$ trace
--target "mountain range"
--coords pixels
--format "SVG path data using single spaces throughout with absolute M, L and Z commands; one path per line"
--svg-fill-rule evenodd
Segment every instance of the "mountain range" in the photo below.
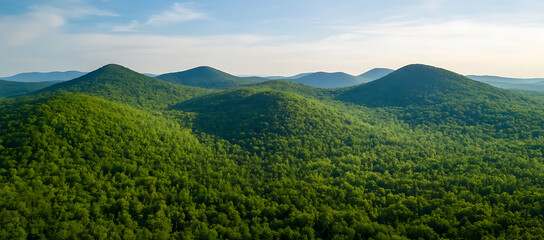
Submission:
M 544 125 L 544 101 L 533 94 L 497 88 L 441 68 L 419 64 L 408 65 L 373 81 L 343 88 L 319 88 L 284 80 L 269 80 L 233 77 L 206 66 L 153 78 L 116 64 L 108 64 L 85 75 L 16 97 L 0 98 L 0 239 L 370 239 L 539 239 L 544 231 Z
M 288 77 L 276 76 L 266 77 L 272 79 L 281 79 L 295 82 L 304 84 L 310 86 L 322 88 L 335 88 L 352 86 L 371 81 L 378 79 L 385 76 L 394 71 L 386 68 L 374 68 L 360 75 L 356 76 L 341 72 L 328 73 L 326 72 L 321 72 L 303 73 Z
M 375 68 L 357 76 L 350 75 L 342 72 L 329 73 L 325 72 L 315 72 L 303 73 L 287 77 L 282 76 L 256 77 L 240 77 L 232 75 L 210 67 L 203 66 L 183 71 L 159 75 L 147 73 L 143 74 L 150 77 L 156 77 L 171 82 L 184 85 L 215 89 L 225 89 L 264 82 L 268 79 L 281 79 L 321 88 L 337 88 L 353 86 L 363 83 L 370 82 L 383 77 L 394 71 L 386 68 Z M 65 71 L 67 72 L 31 73 L 23 73 L 8 77 L 2 78 L 9 81 L 3 83 L 5 86 L 1 96 L 12 96 L 32 92 L 48 85 L 47 83 L 31 84 L 23 84 L 9 83 L 12 82 L 42 82 L 67 81 L 81 76 L 87 73 L 75 71 Z M 489 84 L 493 86 L 508 89 L 517 89 L 535 91 L 544 91 L 544 78 L 508 78 L 495 76 L 479 75 L 466 75 L 468 78 Z
M 495 76 L 479 75 L 467 75 L 468 78 L 490 84 L 497 87 L 509 89 L 519 89 L 535 91 L 544 91 L 544 78 L 508 78 Z
M 11 81 L 26 82 L 33 82 L 54 81 L 65 81 L 80 77 L 86 74 L 85 72 L 73 71 L 66 71 L 62 72 L 58 71 L 53 72 L 37 72 L 21 73 L 13 76 L 7 77 L 0 77 L 0 79 Z

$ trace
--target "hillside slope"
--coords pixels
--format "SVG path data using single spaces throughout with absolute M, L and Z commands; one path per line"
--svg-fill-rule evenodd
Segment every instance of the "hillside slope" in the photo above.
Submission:
M 323 125 L 337 121 L 338 114 L 332 109 L 315 101 L 293 94 L 272 90 L 259 90 L 246 88 L 197 98 L 183 102 L 176 107 L 186 111 L 199 113 L 198 122 L 200 129 L 224 138 L 242 140 L 262 135 L 271 134 L 281 136 L 291 135 L 296 136 L 304 135 L 309 125 L 313 131 L 324 130 L 319 127 L 335 129 L 330 126 Z
M 195 190 L 203 187 L 195 178 L 206 179 L 202 174 L 207 163 L 214 164 L 210 150 L 203 146 L 191 132 L 165 119 L 140 110 L 94 97 L 66 93 L 19 104 L 0 106 L 0 214 L 0 239 L 30 238 L 58 239 L 77 238 L 101 239 L 110 238 L 159 238 L 181 229 L 191 229 L 188 223 L 173 227 L 166 222 L 164 213 L 178 208 L 173 205 L 165 206 L 165 199 L 184 198 L 177 193 L 191 191 L 191 197 L 199 197 Z M 183 208 L 188 209 L 195 204 L 190 198 L 185 198 Z M 229 162 L 223 159 L 222 164 Z M 182 179 L 193 179 L 189 182 Z
M 408 65 L 378 80 L 352 88 L 340 93 L 335 99 L 375 108 L 386 108 L 403 120 L 413 125 L 422 126 L 431 126 L 438 125 L 446 131 L 453 134 L 461 128 L 471 128 L 470 133 L 473 128 L 477 128 L 488 136 L 500 138 L 528 138 L 544 136 L 543 130 L 539 125 L 527 124 L 537 122 L 544 117 L 544 103 L 530 97 L 507 90 L 494 87 L 487 84 L 475 81 L 447 70 L 424 65 Z

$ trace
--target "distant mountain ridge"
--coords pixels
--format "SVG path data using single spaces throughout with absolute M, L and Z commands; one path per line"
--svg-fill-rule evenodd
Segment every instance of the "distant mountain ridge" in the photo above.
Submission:
M 367 82 L 371 81 L 384 77 L 389 74 L 393 72 L 394 72 L 394 70 L 386 68 L 374 68 L 358 76 L 360 78 L 367 80 Z
M 483 75 L 467 75 L 468 78 L 495 86 L 496 87 L 510 89 L 517 89 L 537 91 L 544 91 L 544 78 L 512 78 L 495 76 Z
M 341 72 L 330 73 L 324 72 L 317 72 L 295 79 L 290 80 L 297 83 L 304 84 L 310 86 L 324 88 L 333 88 L 353 86 L 364 82 L 357 77 Z
M 34 82 L 55 81 L 65 81 L 80 77 L 86 74 L 86 72 L 72 71 L 63 71 L 65 72 L 57 71 L 52 72 L 37 72 L 21 73 L 13 76 L 0 78 L 1 79 L 10 81 L 27 82 Z
M 300 73 L 293 76 L 268 76 L 265 78 L 272 79 L 280 79 L 285 80 L 296 79 L 312 74 L 316 72 L 309 72 L 307 73 Z
M 372 81 L 381 78 L 394 71 L 395 70 L 384 68 L 374 68 L 360 75 L 356 76 L 351 75 L 343 72 L 335 72 L 331 73 L 327 72 L 319 72 L 303 73 L 288 77 L 276 76 L 266 77 L 272 79 L 280 79 L 294 82 L 303 84 L 314 87 L 323 88 L 336 88 L 347 87 L 356 85 Z
M 182 85 L 206 88 L 211 89 L 225 89 L 263 82 L 267 80 L 266 78 L 254 77 L 238 77 L 216 69 L 208 66 L 201 66 L 189 70 L 164 74 L 157 76 L 156 78 L 169 82 Z
M 504 77 L 488 75 L 467 75 L 465 76 L 474 80 L 485 82 L 497 82 L 512 83 L 529 84 L 538 83 L 544 81 L 544 78 L 516 78 Z

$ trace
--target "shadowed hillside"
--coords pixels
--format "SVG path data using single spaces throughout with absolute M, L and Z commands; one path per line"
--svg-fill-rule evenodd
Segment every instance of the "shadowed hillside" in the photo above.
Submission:
M 58 81 L 34 82 L 22 82 L 8 81 L 0 80 L 0 97 L 8 97 L 20 95 L 30 93 L 39 90 L 60 82 Z

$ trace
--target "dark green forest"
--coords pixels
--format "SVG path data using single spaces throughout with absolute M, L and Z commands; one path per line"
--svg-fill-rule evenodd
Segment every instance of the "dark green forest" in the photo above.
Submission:
M 0 97 L 10 97 L 25 94 L 31 93 L 38 90 L 52 85 L 61 82 L 59 81 L 55 81 L 33 82 L 20 82 L 12 81 L 0 80 Z
M 276 80 L 224 90 L 213 90 L 176 84 L 145 76 L 118 65 L 107 65 L 84 76 L 43 89 L 33 94 L 12 98 L 0 98 L 0 239 L 542 239 L 544 230 L 544 98 L 531 93 L 499 89 L 440 68 L 422 65 L 409 65 L 373 82 L 347 88 L 321 89 L 290 82 Z

